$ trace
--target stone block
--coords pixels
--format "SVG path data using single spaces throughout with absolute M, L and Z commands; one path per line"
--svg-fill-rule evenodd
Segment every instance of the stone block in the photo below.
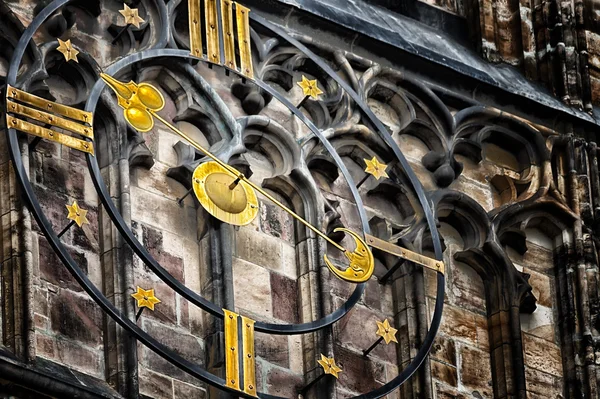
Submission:
M 467 346 L 460 346 L 458 350 L 460 359 L 460 379 L 462 384 L 466 386 L 470 390 L 477 390 L 482 396 L 491 398 L 493 393 L 492 382 L 490 359 L 489 353 Z
M 171 328 L 163 324 L 144 320 L 143 326 L 148 333 L 157 340 L 190 362 L 200 365 L 204 364 L 204 348 L 201 340 L 180 329 Z M 140 359 L 143 365 L 152 371 L 169 376 L 182 381 L 198 385 L 199 381 L 189 375 L 150 350 L 144 347 Z
M 273 309 L 272 301 L 269 271 L 264 268 L 237 258 L 233 258 L 233 276 L 234 292 L 236 308 L 247 311 L 256 315 L 269 318 L 273 316 L 272 307 Z
M 430 353 L 432 358 L 444 363 L 446 363 L 453 366 L 457 366 L 457 361 L 456 348 L 455 344 L 453 340 L 445 337 L 438 334 L 436 338 Z
M 264 234 L 258 233 L 247 228 L 240 228 L 235 235 L 235 256 L 245 261 L 268 268 L 275 271 L 281 271 L 283 266 L 282 257 L 282 242 L 277 238 Z
M 545 398 L 558 398 L 562 397 L 563 391 L 563 378 L 528 367 L 525 367 L 525 374 L 527 385 L 528 397 L 535 397 L 540 399 Z
M 289 355 L 288 340 L 287 336 L 281 335 L 276 335 L 261 333 L 255 333 L 255 350 L 256 356 L 276 365 L 286 368 L 289 368 Z
M 178 381 L 179 380 L 173 380 L 173 399 L 203 399 L 208 397 L 206 390 L 193 385 Z
M 561 353 L 560 348 L 554 343 L 532 336 L 529 334 L 522 334 L 523 342 L 523 347 L 525 355 L 525 365 L 529 368 L 535 369 L 556 376 L 563 376 Z
M 80 295 L 67 290 L 61 289 L 58 294 L 50 297 L 50 317 L 52 330 L 70 339 L 84 343 L 91 346 L 97 346 L 102 344 L 102 312 L 98 306 L 86 295 Z
M 383 321 L 384 317 L 379 313 L 377 313 L 361 305 L 356 305 L 347 316 L 340 320 L 334 327 L 337 337 L 337 342 L 345 347 L 360 353 L 372 345 L 379 337 L 375 334 L 377 330 L 377 321 Z M 370 353 L 369 357 L 373 359 L 376 358 L 391 363 L 395 363 L 396 359 L 396 344 L 392 343 L 388 345 L 381 343 Z M 341 300 L 337 299 L 335 303 L 336 307 L 341 306 Z M 393 319 L 390 319 L 391 326 L 397 328 Z M 396 336 L 399 341 L 401 336 L 399 331 Z
M 142 366 L 139 366 L 139 385 L 141 394 L 154 399 L 165 399 L 180 398 L 173 395 L 173 380 L 167 376 L 153 372 Z
M 38 331 L 37 330 L 35 334 L 36 344 L 36 355 L 42 357 L 53 360 L 56 356 L 56 351 L 54 343 L 54 338 Z
M 276 273 L 271 273 L 270 280 L 272 293 L 273 311 L 273 317 L 288 323 L 298 323 L 298 285 L 297 281 L 285 277 Z
M 289 398 L 295 398 L 299 389 L 304 385 L 304 381 L 302 377 L 294 374 L 287 370 L 275 367 L 273 367 L 266 372 L 266 389 L 268 394 Z
M 451 273 L 449 273 L 450 280 L 448 286 L 450 302 L 460 308 L 466 309 L 472 312 L 485 315 L 486 304 L 485 301 L 485 290 L 483 281 L 476 271 L 469 266 L 459 262 L 452 262 L 451 269 Z
M 452 366 L 440 362 L 434 361 L 430 361 L 432 377 L 437 379 L 451 386 L 456 387 L 458 384 L 458 380 L 457 371 L 456 367 Z
M 68 367 L 100 379 L 104 378 L 104 354 L 102 349 L 96 350 L 81 345 L 69 339 L 63 339 L 59 337 L 55 340 L 56 346 L 56 356 L 55 361 L 59 361 Z
M 40 273 L 42 279 L 57 286 L 75 291 L 84 291 L 79 284 L 73 277 L 67 269 L 55 254 L 44 237 L 40 237 L 39 241 Z M 87 259 L 84 253 L 78 252 L 72 249 L 71 256 L 86 275 L 88 271 L 87 264 Z
M 260 207 L 260 211 L 259 215 L 260 219 L 260 225 L 262 232 L 283 240 L 291 244 L 295 244 L 294 235 L 294 220 L 289 214 L 273 204 L 261 200 Z
M 337 386 L 347 391 L 359 393 L 367 392 L 377 388 L 381 385 L 378 381 L 382 381 L 385 377 L 385 368 L 383 364 L 366 358 L 360 353 L 353 352 L 337 345 L 334 349 L 336 363 L 344 370 L 339 375 Z

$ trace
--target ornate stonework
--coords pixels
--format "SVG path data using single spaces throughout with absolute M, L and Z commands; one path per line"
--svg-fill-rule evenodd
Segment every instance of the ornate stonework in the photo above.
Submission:
M 331 66 L 380 120 L 423 186 L 442 239 L 446 281 L 443 319 L 431 352 L 417 372 L 388 398 L 598 398 L 599 322 L 598 254 L 600 187 L 595 121 L 589 116 L 527 97 L 512 94 L 465 75 L 463 84 L 456 69 L 433 60 L 385 56 L 400 51 L 389 43 L 370 46 L 367 37 L 344 28 L 325 21 L 303 6 L 272 1 L 268 6 L 243 3 L 281 27 Z M 436 246 L 418 193 L 394 153 L 352 96 L 307 54 L 264 27 L 254 24 L 251 31 L 255 76 L 282 94 L 314 124 L 343 162 L 343 171 L 325 144 L 281 102 L 262 87 L 219 66 L 168 56 L 145 59 L 118 72 L 120 81 L 149 82 L 161 91 L 166 104 L 160 115 L 342 246 L 353 243 L 336 228 L 364 231 L 362 216 L 373 236 L 434 259 Z M 322 259 L 326 253 L 338 267 L 347 266 L 347 259 L 283 210 L 259 195 L 259 216 L 247 226 L 232 226 L 212 218 L 189 192 L 195 168 L 207 160 L 203 153 L 159 123 L 143 135 L 127 124 L 112 92 L 103 90 L 94 113 L 94 145 L 99 169 L 111 200 L 136 239 L 167 274 L 219 307 L 273 325 L 307 323 L 331 314 L 351 296 L 355 286 L 333 276 Z M 10 157 L 4 118 L 0 118 L 0 213 L 2 217 L 0 301 L 0 397 L 154 398 L 234 397 L 184 372 L 128 333 L 94 301 L 69 272 L 29 212 Z M 301 335 L 255 334 L 256 391 L 281 397 L 353 397 L 379 388 L 394 379 L 415 357 L 425 342 L 436 305 L 437 273 L 374 248 L 375 272 L 355 306 L 333 326 Z M 17 142 L 30 183 L 54 231 L 61 231 L 68 223 L 65 206 L 77 201 L 90 223 L 67 230 L 60 241 L 88 278 L 128 320 L 181 357 L 223 379 L 226 374 L 223 321 L 179 295 L 128 242 L 96 190 L 83 153 L 47 140 L 38 141 L 23 133 Z M 182 0 L 125 2 L 139 10 L 139 26 L 125 26 L 121 1 L 75 1 L 51 14 L 27 46 L 16 80 L 21 89 L 50 100 L 83 110 L 101 73 L 130 55 L 153 49 L 189 50 L 188 3 Z M 466 20 L 474 48 L 469 54 L 519 66 L 527 78 L 544 83 L 564 103 L 593 113 L 598 94 L 595 60 L 594 2 L 529 4 L 484 2 L 477 4 L 434 4 Z M 50 2 L 0 1 L 0 83 L 4 89 L 13 52 L 26 27 Z M 377 345 L 366 357 L 362 352 L 377 340 L 378 324 L 386 319 L 395 330 L 398 343 Z M 152 288 L 160 302 L 140 313 L 130 295 Z M 331 356 L 342 371 L 301 391 L 323 372 L 318 361 Z M 316 82 L 323 93 L 308 100 L 299 85 L 304 76 Z M 56 51 L 58 37 L 79 51 L 77 64 Z M 366 171 L 372 159 L 387 166 L 378 179 Z M 344 174 L 351 176 L 364 207 L 358 206 Z M 405 12 L 383 2 L 372 2 L 383 13 Z

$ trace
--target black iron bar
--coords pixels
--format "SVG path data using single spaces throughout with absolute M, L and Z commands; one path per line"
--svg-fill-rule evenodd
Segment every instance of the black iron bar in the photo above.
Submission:
M 379 284 L 384 285 L 386 284 L 388 279 L 401 267 L 405 260 L 404 259 L 400 259 L 397 263 L 382 276 L 379 280 Z
M 357 184 L 356 187 L 357 189 L 361 187 L 366 181 L 370 176 L 371 178 L 371 174 L 367 173 L 366 174 Z
M 241 177 L 237 177 L 236 180 L 235 180 L 229 185 L 229 189 L 232 190 L 238 185 L 241 179 Z
M 142 314 L 145 308 L 146 307 L 141 307 L 138 311 L 136 315 L 136 321 L 138 321 Z
M 114 45 L 117 41 L 122 35 L 128 29 L 130 25 L 128 24 L 122 28 L 117 34 L 114 38 L 111 43 L 112 44 Z
M 327 374 L 323 373 L 305 386 L 299 390 L 299 394 L 304 396 L 305 393 L 314 385 L 326 376 L 331 374 Z
M 369 353 L 382 342 L 384 338 L 382 337 L 379 338 L 379 339 L 366 350 L 363 351 L 363 356 L 367 357 Z
M 310 97 L 310 95 L 306 95 L 296 107 L 296 108 L 300 109 Z
M 183 197 L 182 197 L 177 200 L 177 204 L 181 207 L 183 207 L 183 202 L 188 195 L 190 195 L 193 190 L 193 187 L 192 187 L 185 193 Z
M 63 236 L 75 223 L 75 221 L 73 220 L 59 233 L 58 233 L 57 237 L 59 238 Z
M 34 151 L 37 146 L 42 139 L 41 137 L 35 137 L 31 142 L 29 145 L 29 149 L 30 151 Z

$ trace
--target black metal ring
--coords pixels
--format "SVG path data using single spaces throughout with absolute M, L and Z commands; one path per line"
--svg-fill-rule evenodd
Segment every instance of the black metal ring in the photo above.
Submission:
M 187 300 L 199 307 L 220 318 L 224 317 L 222 309 L 188 288 L 176 279 L 161 266 L 139 241 L 127 225 L 112 201 L 100 172 L 96 157 L 86 153 L 86 158 L 93 182 L 101 200 L 109 216 L 126 241 L 140 258 L 155 274 L 175 291 Z M 257 321 L 255 325 L 255 331 L 279 335 L 303 334 L 319 330 L 333 324 L 345 316 L 361 297 L 366 287 L 365 283 L 357 285 L 354 291 L 347 301 L 332 313 L 318 320 L 300 324 L 276 324 Z M 290 109 L 320 140 L 333 157 L 345 178 L 356 202 L 363 228 L 366 234 L 370 232 L 365 209 L 357 189 L 349 172 L 336 151 L 318 128 L 305 115 L 278 92 L 260 80 L 251 80 L 256 84 L 270 93 Z M 126 67 L 140 61 L 161 57 L 178 57 L 188 59 L 193 58 L 205 63 L 204 59 L 192 57 L 188 51 L 172 49 L 154 49 L 140 52 L 123 58 L 112 65 L 105 72 L 113 76 Z M 103 80 L 98 80 L 93 87 L 84 109 L 93 113 L 102 91 L 106 86 Z M 229 69 L 235 73 L 239 72 Z

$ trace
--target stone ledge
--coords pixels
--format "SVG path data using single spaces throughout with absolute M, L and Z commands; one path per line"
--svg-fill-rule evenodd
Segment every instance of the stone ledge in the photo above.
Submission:
M 3 380 L 23 388 L 24 391 L 37 392 L 42 392 L 53 397 L 61 398 L 98 399 L 123 399 L 123 397 L 113 390 L 106 382 L 72 370 L 53 362 L 38 357 L 33 365 L 28 365 L 15 358 L 8 350 L 0 346 L 0 375 Z

